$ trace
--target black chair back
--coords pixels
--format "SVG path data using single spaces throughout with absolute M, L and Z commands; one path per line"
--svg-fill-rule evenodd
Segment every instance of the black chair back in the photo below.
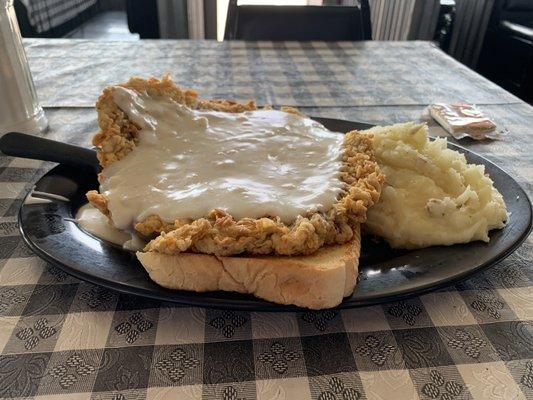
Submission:
M 237 5 L 237 0 L 230 0 L 226 24 L 225 40 L 244 40 L 297 41 L 345 41 L 371 40 L 371 31 L 370 12 L 368 0 L 360 0 L 360 6 L 347 7 L 343 6 L 281 6 Z
M 127 21 L 130 32 L 134 33 L 138 33 L 141 39 L 160 39 L 157 2 L 152 0 L 126 0 Z

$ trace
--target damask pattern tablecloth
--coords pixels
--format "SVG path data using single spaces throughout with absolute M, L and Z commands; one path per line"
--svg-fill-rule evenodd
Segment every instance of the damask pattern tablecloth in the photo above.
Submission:
M 52 164 L 0 156 L 0 398 L 69 399 L 259 399 L 533 399 L 533 242 L 531 238 L 501 263 L 455 286 L 403 301 L 343 311 L 280 313 L 235 312 L 185 307 L 121 294 L 77 280 L 39 259 L 25 246 L 18 231 L 16 216 L 23 196 Z M 446 135 L 442 129 L 424 116 L 424 106 L 437 99 L 443 101 L 465 100 L 478 103 L 509 133 L 501 142 L 462 141 L 463 145 L 491 159 L 510 173 L 530 195 L 533 191 L 533 108 L 457 63 L 427 43 L 227 43 L 174 41 L 123 43 L 52 40 L 30 40 L 25 42 L 38 93 L 51 123 L 46 137 L 86 146 L 96 128 L 95 111 L 90 108 L 102 87 L 133 75 L 159 75 L 168 70 L 182 84 L 200 89 L 207 97 L 255 98 L 262 103 L 297 105 L 307 114 L 384 124 L 408 120 L 427 120 L 433 135 Z

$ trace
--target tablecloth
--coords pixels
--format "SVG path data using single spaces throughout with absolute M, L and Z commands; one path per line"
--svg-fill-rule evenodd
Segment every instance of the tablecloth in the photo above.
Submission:
M 23 196 L 52 164 L 0 156 L 0 398 L 65 399 L 257 399 L 529 399 L 533 398 L 533 242 L 530 238 L 505 260 L 459 284 L 408 300 L 355 309 L 288 313 L 237 312 L 187 307 L 121 294 L 80 281 L 39 259 L 23 244 L 15 219 Z M 298 105 L 306 114 L 385 124 L 408 120 L 426 120 L 423 107 L 434 99 L 475 101 L 509 132 L 503 141 L 488 142 L 461 141 L 462 145 L 491 159 L 512 175 L 531 195 L 533 187 L 533 108 L 457 63 L 427 43 L 227 43 L 175 41 L 124 43 L 28 39 L 25 43 L 38 92 L 51 125 L 46 137 L 87 146 L 96 126 L 96 112 L 91 108 L 101 87 L 134 75 L 158 75 L 170 69 L 177 81 L 200 90 L 206 96 L 255 97 L 264 103 Z M 446 135 L 442 129 L 427 119 L 433 135 Z
M 520 101 L 515 97 L 488 80 L 480 80 L 477 74 L 455 61 L 429 42 L 337 42 L 333 43 L 315 42 L 235 42 L 148 40 L 141 43 L 108 42 L 106 43 L 66 39 L 52 42 L 42 41 L 27 41 L 28 55 L 43 106 L 91 107 L 104 86 L 129 79 L 130 73 L 142 76 L 171 74 L 178 84 L 197 89 L 204 98 L 233 98 L 242 100 L 253 98 L 260 104 L 308 106 L 417 105 L 443 100 L 498 104 Z

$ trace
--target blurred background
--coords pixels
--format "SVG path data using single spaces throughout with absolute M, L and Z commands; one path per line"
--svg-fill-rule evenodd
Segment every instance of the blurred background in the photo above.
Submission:
M 533 0 L 129 0 L 15 0 L 15 9 L 23 37 L 64 38 L 128 41 L 144 39 L 187 39 L 240 40 L 430 40 L 451 56 L 528 102 L 533 103 Z

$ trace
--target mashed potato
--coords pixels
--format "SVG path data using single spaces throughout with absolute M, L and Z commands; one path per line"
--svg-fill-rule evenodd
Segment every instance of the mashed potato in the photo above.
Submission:
M 449 245 L 479 240 L 489 242 L 488 232 L 492 229 L 503 228 L 507 219 L 506 207 L 501 194 L 494 188 L 492 180 L 485 175 L 484 166 L 469 164 L 461 153 L 447 149 L 446 139 L 428 140 L 428 127 L 424 124 L 407 123 L 384 127 L 376 127 L 369 130 L 374 136 L 373 143 L 377 160 L 386 176 L 386 182 L 381 194 L 380 201 L 369 210 L 366 225 L 367 230 L 386 239 L 393 248 L 416 248 L 434 245 Z

